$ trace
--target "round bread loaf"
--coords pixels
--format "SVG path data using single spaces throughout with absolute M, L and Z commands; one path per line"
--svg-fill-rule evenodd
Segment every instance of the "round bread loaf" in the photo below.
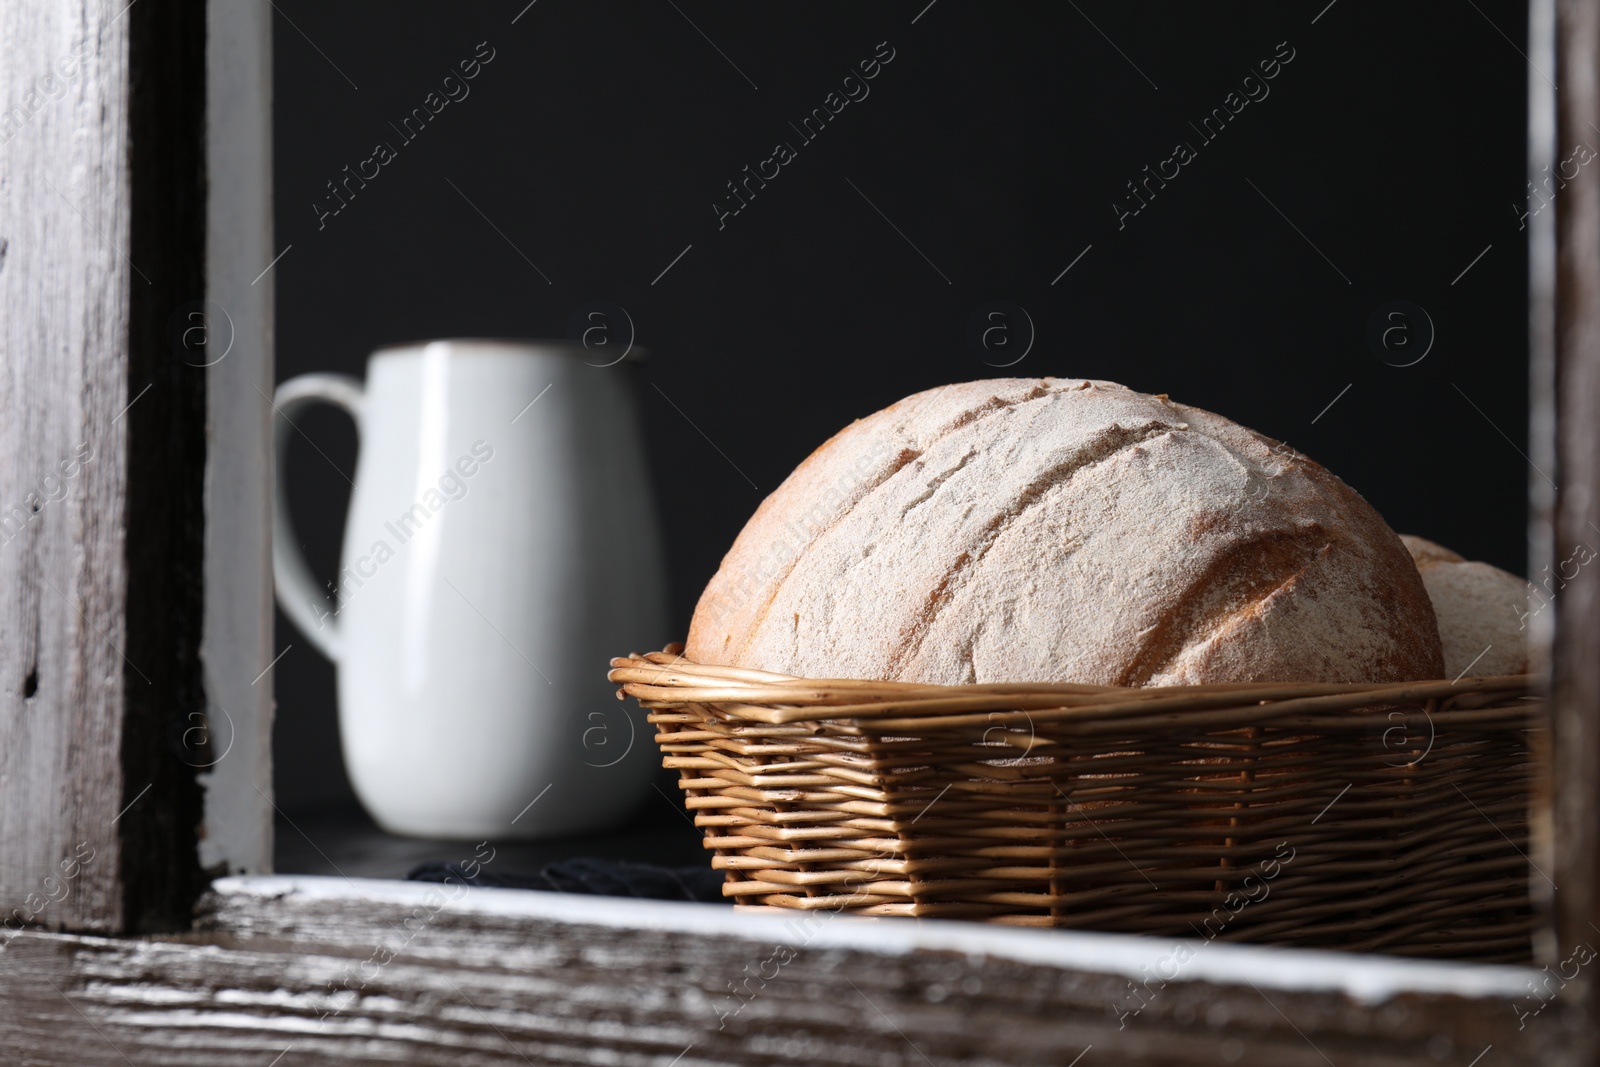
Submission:
M 1396 535 L 1360 496 L 1316 463 L 1222 417 L 1108 382 L 1048 378 L 986 380 L 928 389 L 850 425 L 816 450 L 757 508 L 698 602 L 685 652 L 691 660 L 818 678 L 851 678 L 944 684 L 1055 681 L 1136 686 L 1234 681 L 1395 681 L 1441 677 L 1443 665 L 1433 612 L 1416 568 Z
M 1413 557 L 1433 606 L 1443 648 L 1445 677 L 1454 678 L 1470 669 L 1475 677 L 1527 673 L 1529 669 L 1525 620 L 1528 609 L 1527 581 L 1489 564 L 1467 560 L 1451 550 L 1419 537 L 1404 535 L 1400 538 Z

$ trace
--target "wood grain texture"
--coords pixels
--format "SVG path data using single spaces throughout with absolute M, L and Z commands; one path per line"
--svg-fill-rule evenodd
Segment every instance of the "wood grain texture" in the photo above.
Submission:
M 193 856 L 199 797 L 192 770 L 172 757 L 169 718 L 197 701 L 199 493 L 203 454 L 204 378 L 171 357 L 166 328 L 175 304 L 199 291 L 203 226 L 198 115 L 204 99 L 192 83 L 205 33 L 193 10 L 169 5 L 105 5 L 55 0 L 0 8 L 0 270 L 0 613 L 0 917 L 57 927 L 106 931 L 180 923 L 198 884 Z
M 1477 1066 L 1561 1062 L 1553 1013 L 1519 1031 L 1510 1000 L 1529 970 L 1293 954 L 1218 944 L 1174 982 L 1149 985 L 1143 1010 L 1119 1018 L 1116 1007 L 1134 1004 L 1127 972 L 1143 952 L 1153 961 L 1173 948 L 1133 938 L 834 918 L 804 936 L 786 923 L 709 906 L 587 900 L 559 895 L 475 889 L 430 911 L 427 894 L 451 889 L 375 881 L 347 891 L 338 879 L 235 879 L 204 902 L 200 935 L 157 941 L 27 933 L 14 937 L 0 959 L 0 1043 L 39 1065 L 238 1065 L 351 1063 L 513 1065 L 527 1064 L 705 1065 L 850 1064 L 1008 1065 L 1081 1063 L 1314 1065 L 1467 1063 L 1490 1047 Z M 1408 984 L 1428 992 L 1393 993 Z
M 1579 946 L 1600 943 L 1600 675 L 1600 575 L 1590 563 L 1573 575 L 1570 563 L 1580 545 L 1600 551 L 1600 293 L 1600 175 L 1588 167 L 1559 191 L 1555 212 L 1554 275 L 1553 380 L 1545 387 L 1554 404 L 1554 472 L 1537 472 L 1537 478 L 1552 475 L 1558 484 L 1545 533 L 1548 554 L 1535 581 L 1554 571 L 1558 585 L 1550 610 L 1555 625 L 1552 663 L 1554 831 L 1552 852 L 1557 941 L 1552 958 L 1567 959 Z M 1594 145 L 1594 128 L 1600 121 L 1600 12 L 1594 4 L 1561 0 L 1555 4 L 1557 85 L 1554 150 L 1564 156 L 1577 144 Z M 1588 1009 L 1572 1015 L 1582 1022 L 1573 1035 L 1588 1064 L 1600 1062 L 1600 984 L 1592 973 L 1582 973 L 1562 991 L 1568 1002 Z M 1560 158 L 1553 153 L 1530 160 L 1530 173 Z M 1536 260 L 1534 301 L 1551 296 L 1540 292 Z
M 126 42 L 98 9 L 75 18 L 65 3 L 0 7 L 0 47 L 7 57 L 0 78 L 8 138 L 0 151 L 6 194 L 0 198 L 0 241 L 7 250 L 0 271 L 0 343 L 3 347 L 0 492 L 8 539 L 0 550 L 0 607 L 6 652 L 0 668 L 0 798 L 0 913 L 41 911 L 49 923 L 109 930 L 120 920 L 119 844 L 111 816 L 93 803 L 122 797 L 119 761 L 125 634 L 120 536 L 106 536 L 126 523 L 122 426 L 110 422 L 128 400 L 124 351 L 129 318 L 128 210 L 124 189 Z M 29 903 L 55 894 L 45 882 L 80 844 L 93 851 L 93 864 L 73 883 L 71 899 L 38 910 Z M 38 90 L 60 57 L 86 53 L 78 73 L 56 100 Z M 68 481 L 56 464 L 76 457 L 76 475 Z

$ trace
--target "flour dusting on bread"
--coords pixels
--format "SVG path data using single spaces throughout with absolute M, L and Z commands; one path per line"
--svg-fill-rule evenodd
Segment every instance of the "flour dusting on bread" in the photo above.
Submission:
M 1102 381 L 1042 378 L 974 381 L 922 392 L 850 425 L 815 452 L 756 510 L 696 607 L 686 653 L 691 659 L 814 677 L 845 677 L 942 683 L 1057 681 L 1149 685 L 1258 680 L 1354 682 L 1437 678 L 1444 672 L 1438 633 L 1422 580 L 1400 540 L 1361 497 L 1322 467 L 1220 416 Z

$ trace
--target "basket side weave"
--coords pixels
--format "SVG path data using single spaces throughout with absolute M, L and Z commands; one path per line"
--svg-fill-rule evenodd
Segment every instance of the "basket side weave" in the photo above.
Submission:
M 819 681 L 695 664 L 668 652 L 615 659 L 611 678 L 649 709 L 666 766 L 679 770 L 685 802 L 727 876 L 724 893 L 742 904 L 782 909 L 964 919 L 1506 962 L 1527 961 L 1534 920 L 1528 899 L 1527 831 L 1532 772 L 1529 744 L 1541 710 L 1528 676 L 1384 685 L 1263 684 L 1135 689 L 1089 686 L 925 686 L 845 680 Z

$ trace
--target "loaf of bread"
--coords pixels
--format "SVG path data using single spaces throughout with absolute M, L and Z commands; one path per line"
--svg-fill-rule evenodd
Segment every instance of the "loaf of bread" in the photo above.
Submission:
M 1046 378 L 988 380 L 945 386 L 914 395 L 845 428 L 813 453 L 760 505 L 704 591 L 692 622 L 685 655 L 694 660 L 813 677 L 960 683 L 1059 681 L 1137 686 L 1235 681 L 1397 681 L 1440 677 L 1444 671 L 1437 628 L 1419 573 L 1395 533 L 1360 496 L 1319 465 L 1225 418 L 1108 382 Z
M 1529 669 L 1525 620 L 1528 609 L 1527 581 L 1484 562 L 1468 561 L 1449 549 L 1419 537 L 1404 535 L 1401 539 L 1413 557 L 1433 605 L 1444 654 L 1445 677 L 1454 679 L 1470 669 L 1473 677 L 1527 673 Z

